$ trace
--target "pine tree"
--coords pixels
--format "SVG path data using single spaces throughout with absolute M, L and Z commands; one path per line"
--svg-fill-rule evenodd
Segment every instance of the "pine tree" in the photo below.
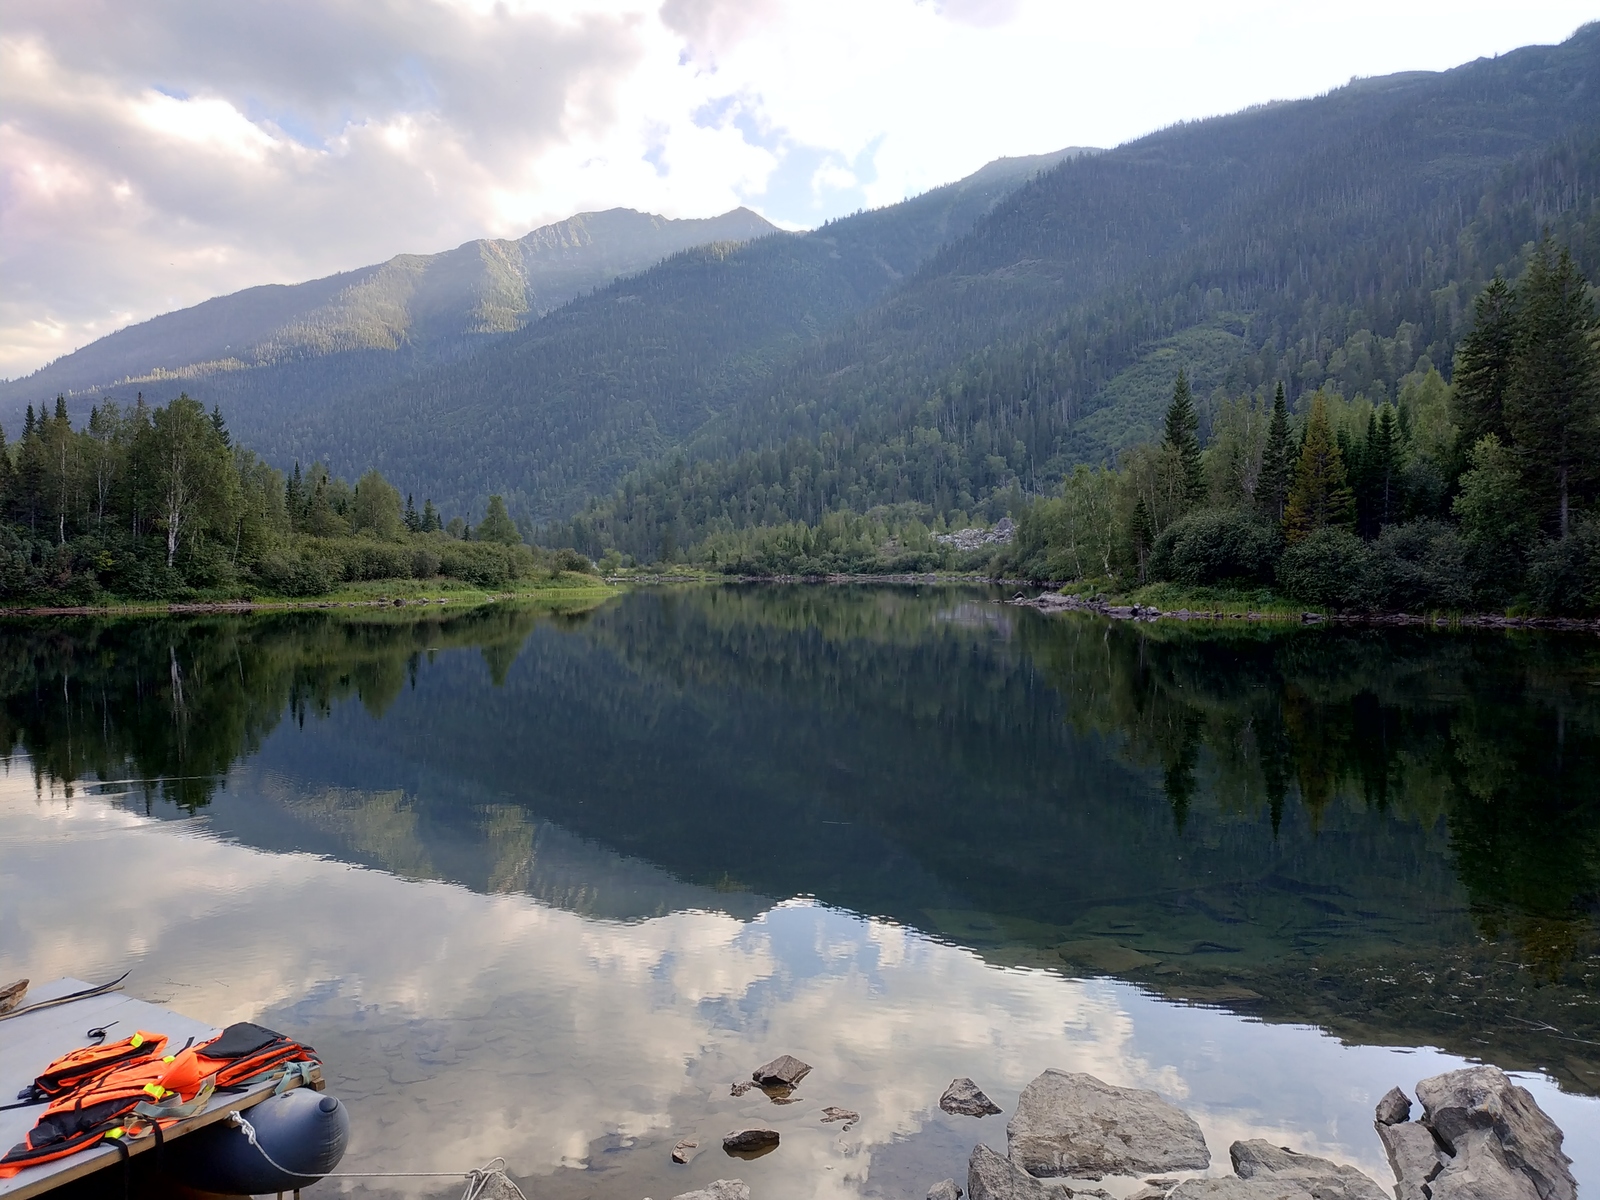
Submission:
M 443 526 L 440 516 L 431 499 L 427 498 L 422 512 L 421 523 L 421 532 L 428 533 L 441 531 Z
M 1365 438 L 1350 461 L 1356 499 L 1358 531 L 1365 537 L 1374 537 L 1398 515 L 1398 476 L 1402 449 L 1395 409 L 1385 402 L 1370 414 Z
M 1459 344 L 1453 376 L 1452 414 L 1459 428 L 1458 445 L 1473 448 L 1485 434 L 1494 434 L 1502 443 L 1509 440 L 1505 422 L 1504 403 L 1518 346 L 1517 296 L 1499 271 L 1476 299 L 1474 327 Z
M 512 545 L 520 544 L 523 540 L 519 531 L 509 515 L 503 497 L 497 494 L 489 497 L 485 519 L 476 529 L 474 540 Z
M 1596 417 L 1600 407 L 1600 364 L 1593 338 L 1594 320 L 1585 280 L 1566 249 L 1555 257 L 1548 236 L 1539 246 L 1518 289 L 1518 347 L 1505 394 L 1505 420 L 1516 450 L 1526 463 L 1524 477 L 1534 491 L 1534 498 L 1564 540 L 1569 534 L 1572 495 L 1584 485 L 1596 464 Z
M 285 487 L 285 505 L 292 533 L 302 531 L 305 523 L 307 498 L 303 481 L 300 463 L 296 460 L 293 471 Z
M 1203 501 L 1205 491 L 1201 453 L 1198 437 L 1198 421 L 1185 371 L 1180 368 L 1174 388 L 1173 397 L 1165 418 L 1165 444 L 1175 450 L 1182 467 L 1186 505 L 1191 507 Z
M 231 448 L 231 437 L 227 429 L 222 415 L 220 411 L 220 406 L 214 405 L 210 417 L 213 428 L 216 432 L 224 448 Z
M 1313 397 L 1301 453 L 1287 501 L 1284 523 L 1287 540 L 1293 543 L 1324 527 L 1349 527 L 1353 522 L 1353 498 L 1347 483 L 1345 466 L 1328 419 L 1325 399 L 1320 389 Z
M 1255 496 L 1259 511 L 1273 522 L 1282 522 L 1290 478 L 1290 461 L 1289 432 L 1284 384 L 1280 380 L 1276 388 L 1271 419 Z
M 1145 582 L 1149 556 L 1154 538 L 1152 517 L 1144 498 L 1140 496 L 1136 503 L 1133 513 L 1130 534 L 1137 567 L 1137 577 L 1140 584 Z
M 407 530 L 414 534 L 421 531 L 421 520 L 415 507 L 413 494 L 408 492 L 406 499 L 406 504 L 403 517 L 403 522 Z

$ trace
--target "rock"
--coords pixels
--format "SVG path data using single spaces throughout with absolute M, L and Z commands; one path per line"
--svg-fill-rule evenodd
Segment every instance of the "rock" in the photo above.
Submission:
M 953 1179 L 945 1179 L 935 1184 L 927 1193 L 927 1200 L 960 1200 L 964 1193 Z
M 1471 1130 L 1457 1135 L 1455 1154 L 1447 1158 L 1439 1172 L 1424 1191 L 1435 1200 L 1542 1200 L 1533 1178 L 1511 1163 L 1502 1142 L 1490 1130 Z
M 754 1088 L 755 1084 L 750 1081 L 738 1081 L 733 1084 L 730 1089 L 730 1095 L 736 1097 L 742 1096 Z
M 845 1128 L 852 1124 L 860 1119 L 858 1112 L 835 1106 L 829 1106 L 823 1109 L 822 1122 L 829 1123 L 843 1121 L 848 1123 Z
M 1128 1196 L 1126 1200 L 1164 1200 L 1167 1195 L 1166 1189 L 1147 1184 Z
M 1280 1177 L 1266 1176 L 1244 1179 L 1233 1176 L 1190 1179 L 1182 1182 L 1169 1194 L 1167 1200 L 1312 1200 L 1309 1180 L 1291 1176 Z
M 716 1180 L 703 1189 L 677 1195 L 673 1200 L 750 1200 L 750 1188 L 741 1180 Z
M 1160 960 L 1132 948 L 1105 939 L 1081 939 L 1061 943 L 1057 948 L 1057 953 L 1065 962 L 1112 974 L 1157 965 Z
M 1436 1200 L 1442 1200 L 1446 1174 L 1453 1176 L 1448 1186 L 1455 1195 L 1466 1196 L 1464 1173 L 1480 1170 L 1495 1172 L 1490 1160 L 1503 1161 L 1508 1171 L 1526 1176 L 1539 1200 L 1576 1200 L 1577 1188 L 1570 1169 L 1570 1160 L 1562 1151 L 1563 1134 L 1526 1089 L 1515 1084 L 1497 1067 L 1477 1066 L 1421 1080 L 1415 1091 L 1424 1111 L 1422 1120 L 1453 1160 L 1444 1166 L 1432 1191 Z M 1461 1161 L 1469 1150 L 1472 1163 Z M 1488 1140 L 1470 1135 L 1489 1134 Z
M 19 1005 L 27 990 L 30 982 L 28 979 L 21 979 L 10 984 L 0 990 L 0 1013 L 8 1012 Z
M 748 1128 L 733 1131 L 724 1136 L 722 1144 L 725 1152 L 740 1154 L 756 1154 L 768 1152 L 779 1144 L 780 1136 L 777 1130 L 762 1128 Z
M 1007 1129 L 1011 1158 L 1031 1175 L 1099 1179 L 1106 1175 L 1129 1175 L 1171 1170 L 1204 1169 L 1211 1161 L 1200 1127 L 1190 1117 L 1152 1091 L 1111 1086 L 1090 1075 L 1049 1069 L 1024 1088 Z
M 672 1161 L 679 1164 L 686 1164 L 692 1160 L 698 1152 L 698 1141 L 685 1139 L 678 1142 L 671 1153 Z
M 788 1054 L 784 1054 L 752 1072 L 752 1080 L 758 1085 L 764 1088 L 775 1088 L 779 1087 L 794 1088 L 812 1069 L 808 1064 Z
M 1382 1097 L 1375 1108 L 1375 1120 L 1379 1125 L 1388 1126 L 1406 1122 L 1410 1119 L 1411 1102 L 1398 1087 L 1394 1087 Z
M 997 1114 L 1002 1111 L 970 1078 L 962 1077 L 953 1080 L 940 1097 L 939 1106 L 943 1111 L 955 1115 L 966 1115 L 980 1118 L 986 1115 Z
M 1428 1200 L 1429 1193 L 1426 1187 L 1438 1173 L 1445 1159 L 1430 1130 L 1419 1123 L 1404 1121 L 1392 1124 L 1377 1123 L 1376 1128 L 1396 1177 L 1394 1192 L 1397 1200 Z
M 974 1147 L 970 1158 L 967 1187 L 968 1200 L 1059 1200 L 1058 1191 L 1030 1175 L 1010 1159 L 981 1143 Z
M 1315 1200 L 1388 1200 L 1378 1184 L 1356 1168 L 1275 1146 L 1261 1138 L 1247 1141 L 1237 1141 L 1229 1148 L 1236 1175 L 1245 1180 L 1268 1179 L 1279 1181 L 1295 1180 L 1303 1184 Z

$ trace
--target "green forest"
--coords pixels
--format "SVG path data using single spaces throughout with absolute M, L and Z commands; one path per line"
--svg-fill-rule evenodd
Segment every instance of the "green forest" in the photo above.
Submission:
M 550 555 L 528 546 L 500 496 L 491 496 L 483 519 L 473 527 L 458 515 L 445 522 L 429 499 L 420 510 L 374 469 L 352 485 L 320 464 L 285 475 L 233 441 L 219 410 L 207 411 L 185 394 L 163 406 L 97 404 L 82 428 L 74 429 L 63 399 L 49 416 L 27 411 L 21 435 L 11 446 L 0 440 L 0 599 L 65 605 L 182 599 L 320 596 L 357 581 L 446 577 L 485 589 L 504 589 L 521 580 L 594 570 L 588 560 L 570 550 Z

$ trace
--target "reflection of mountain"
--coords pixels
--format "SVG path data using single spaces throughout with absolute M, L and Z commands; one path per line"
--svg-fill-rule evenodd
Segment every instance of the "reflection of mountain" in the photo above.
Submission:
M 1122 974 L 1169 994 L 1249 1008 L 1273 1019 L 1314 1020 L 1360 1041 L 1427 1040 L 1481 1054 L 1486 1036 L 1503 1065 L 1548 1064 L 1570 1085 L 1600 1090 L 1600 1069 L 1572 1053 L 1600 1037 L 1600 945 L 1592 912 L 1600 881 L 1600 815 L 1594 795 L 1600 655 L 1585 642 L 1385 633 L 1157 630 L 993 611 L 968 591 L 725 588 L 630 596 L 575 623 L 499 608 L 449 619 L 310 617 L 34 628 L 5 642 L 6 716 L 37 762 L 56 775 L 204 775 L 252 753 L 221 794 L 209 783 L 167 785 L 224 833 L 265 849 L 306 849 L 409 876 L 452 879 L 482 891 L 517 889 L 587 914 L 627 918 L 687 906 L 745 913 L 794 893 L 893 918 L 978 948 L 992 960 Z

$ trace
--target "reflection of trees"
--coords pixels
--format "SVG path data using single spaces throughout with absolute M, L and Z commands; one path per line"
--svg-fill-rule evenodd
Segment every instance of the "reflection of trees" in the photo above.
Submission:
M 537 617 L 530 611 L 492 605 L 460 615 L 301 613 L 245 618 L 231 616 L 179 619 L 26 621 L 9 625 L 0 641 L 0 743 L 27 753 L 38 776 L 70 784 L 84 779 L 136 781 L 147 794 L 192 809 L 208 803 L 231 763 L 254 752 L 286 713 L 302 725 L 307 714 L 326 715 L 339 700 L 355 697 L 372 715 L 381 715 L 414 677 L 418 658 L 436 649 L 465 645 L 482 646 L 498 685 Z

